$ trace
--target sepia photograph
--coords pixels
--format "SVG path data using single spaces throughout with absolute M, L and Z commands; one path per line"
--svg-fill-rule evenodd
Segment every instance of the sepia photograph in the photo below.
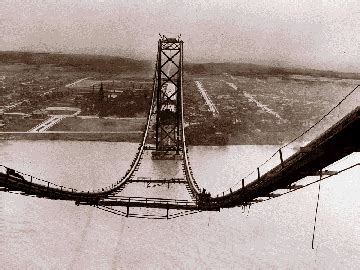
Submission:
M 360 2 L 356 0 L 104 0 L 1 0 L 0 5 L 0 269 L 22 269 L 269 269 L 360 269 Z

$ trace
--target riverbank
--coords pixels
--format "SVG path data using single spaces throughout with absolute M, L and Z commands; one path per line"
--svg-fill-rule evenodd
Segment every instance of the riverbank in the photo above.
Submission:
M 56 131 L 58 132 L 51 131 L 39 133 L 31 132 L 0 132 L 0 140 L 52 140 L 75 141 L 95 141 L 118 142 L 139 142 L 142 137 L 142 131 L 122 132 L 64 132 Z
M 192 264 L 204 269 L 329 269 L 350 269 L 360 264 L 360 229 L 358 225 L 360 213 L 360 201 L 358 197 L 360 173 L 357 168 L 334 176 L 321 183 L 320 219 L 315 241 L 316 251 L 311 249 L 311 237 L 318 186 L 314 185 L 266 202 L 255 204 L 245 212 L 242 208 L 223 209 L 219 212 L 203 212 L 167 221 L 129 218 L 122 217 L 88 206 L 76 206 L 74 202 L 33 198 L 5 192 L 1 193 L 2 250 L 1 260 L 8 269 L 44 268 L 87 269 L 91 268 L 102 269 L 120 268 L 124 265 L 131 265 L 135 269 L 140 269 L 144 266 L 155 269 L 188 269 Z M 96 189 L 113 184 L 125 174 L 137 150 L 137 144 L 122 143 L 41 141 L 14 141 L 1 144 L 0 159 L 4 165 L 54 183 L 84 191 Z M 275 152 L 277 147 L 259 146 L 234 146 L 230 147 L 191 147 L 189 151 L 193 171 L 199 186 L 215 195 L 231 187 Z M 177 196 L 186 188 L 179 184 L 152 186 L 148 188 L 143 184 L 133 184 L 127 186 L 123 191 L 134 196 L 152 194 L 157 197 L 169 198 Z M 149 161 L 143 165 L 151 164 L 141 172 L 153 179 L 163 179 L 171 169 L 168 162 Z M 353 155 L 328 168 L 330 170 L 339 170 L 359 161 L 360 155 Z M 157 256 L 167 250 L 171 251 L 182 246 L 169 256 Z M 166 210 L 159 210 L 159 214 L 166 214 Z M 194 256 L 194 249 L 199 253 Z M 212 247 L 210 256 L 208 250 Z
M 38 133 L 34 132 L 0 132 L 0 141 L 22 140 L 35 141 L 39 140 L 68 141 L 86 141 L 109 142 L 119 142 L 140 143 L 143 133 L 139 131 L 125 132 L 72 132 L 50 131 Z M 188 138 L 188 145 L 197 146 L 220 146 L 243 145 L 280 145 L 284 143 L 277 140 L 275 136 L 271 139 L 266 139 L 258 137 L 241 136 L 231 138 L 226 142 L 216 139 L 200 142 L 202 141 L 194 141 Z

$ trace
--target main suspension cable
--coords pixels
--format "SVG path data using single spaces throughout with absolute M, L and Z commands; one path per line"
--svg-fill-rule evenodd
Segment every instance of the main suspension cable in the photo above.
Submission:
M 324 115 L 315 123 L 303 132 L 298 136 L 286 144 L 282 146 L 275 152 L 266 160 L 258 166 L 256 167 L 259 168 L 261 167 L 268 162 L 282 149 L 288 146 L 306 134 L 316 126 L 335 110 L 338 107 L 351 95 L 360 87 L 360 85 L 358 85 L 354 88 L 339 101 L 329 112 Z M 256 172 L 257 169 L 255 169 L 249 173 L 244 177 L 238 181 L 232 186 L 228 189 L 225 191 L 229 191 L 230 189 L 235 187 L 240 184 L 240 182 L 248 177 L 252 174 Z

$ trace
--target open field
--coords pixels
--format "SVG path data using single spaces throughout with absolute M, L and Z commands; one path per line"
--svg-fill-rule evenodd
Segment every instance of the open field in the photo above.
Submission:
M 356 73 L 341 73 L 337 72 L 299 69 L 277 68 L 248 64 L 223 63 L 223 64 L 185 64 L 184 87 L 185 131 L 189 144 L 280 144 L 288 142 L 315 123 L 360 82 L 360 75 Z M 31 116 L 23 119 L 12 119 L 4 113 L 2 131 L 27 131 L 48 118 L 51 113 L 41 114 L 48 107 L 75 107 L 81 110 L 78 118 L 70 117 L 61 121 L 49 130 L 56 132 L 75 132 L 69 137 L 74 138 L 77 132 L 141 132 L 144 128 L 146 115 L 149 109 L 152 84 L 151 76 L 153 72 L 151 65 L 147 62 L 116 57 L 30 53 L 0 52 L 0 105 L 6 113 L 25 113 Z M 333 122 L 360 103 L 359 90 L 329 118 Z M 322 132 L 330 123 L 317 127 L 316 134 Z M 57 114 L 69 114 L 65 111 L 58 111 Z M 98 135 L 91 138 L 102 139 Z M 124 119 L 105 119 L 107 117 Z M 99 90 L 103 84 L 103 93 Z M 52 138 L 63 138 L 56 135 Z
M 4 132 L 25 132 L 29 131 L 32 128 L 36 126 L 42 122 L 42 120 L 36 119 L 15 119 L 11 121 L 1 130 Z
M 97 141 L 120 142 L 133 142 L 135 143 L 140 141 L 142 137 L 142 132 L 123 132 L 125 133 L 117 132 L 44 132 L 40 133 L 22 132 L 0 132 L 0 140 L 54 140 L 77 141 Z
M 287 77 L 277 76 L 236 76 L 228 74 L 216 75 L 191 76 L 186 85 L 193 94 L 185 94 L 185 99 L 196 95 L 196 83 L 200 82 L 206 90 L 209 97 L 218 109 L 220 117 L 212 117 L 210 112 L 203 99 L 198 99 L 197 116 L 194 117 L 194 111 L 186 111 L 186 118 L 189 123 L 197 123 L 188 129 L 191 137 L 200 138 L 205 143 L 212 144 L 213 139 L 202 134 L 221 132 L 226 133 L 229 144 L 247 143 L 252 144 L 280 144 L 291 140 L 315 123 L 332 108 L 349 92 L 358 84 L 360 84 L 360 80 L 328 78 L 322 78 L 302 76 Z M 332 123 L 360 104 L 359 93 L 355 93 L 347 101 L 346 105 L 341 106 L 340 111 L 333 115 Z M 319 129 L 317 134 L 323 131 Z M 195 120 L 198 118 L 203 120 Z
M 115 119 L 93 118 L 87 118 L 83 119 L 78 117 L 68 117 L 63 120 L 58 124 L 51 128 L 50 131 L 63 131 L 86 132 L 129 132 L 138 131 L 143 132 L 146 121 L 146 118 L 129 118 Z

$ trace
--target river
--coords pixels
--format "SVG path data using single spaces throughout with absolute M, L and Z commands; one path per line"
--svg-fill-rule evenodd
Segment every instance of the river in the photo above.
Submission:
M 0 192 L 0 258 L 2 269 L 310 269 L 359 269 L 360 265 L 360 180 L 359 167 L 322 182 L 314 250 L 310 249 L 318 185 L 313 186 L 254 206 L 244 212 L 241 208 L 226 209 L 219 212 L 205 212 L 167 221 L 126 218 L 114 215 L 89 206 L 76 206 L 71 202 L 53 201 Z M 1 141 L 0 146 L 0 163 L 56 183 L 81 190 L 95 189 L 115 182 L 128 168 L 138 145 L 129 143 L 38 141 Z M 193 171 L 199 185 L 212 192 L 219 192 L 231 186 L 240 178 L 263 161 L 276 150 L 276 146 L 240 146 L 206 147 L 195 146 L 189 149 Z M 329 169 L 339 169 L 360 161 L 360 153 L 356 153 L 339 162 Z

